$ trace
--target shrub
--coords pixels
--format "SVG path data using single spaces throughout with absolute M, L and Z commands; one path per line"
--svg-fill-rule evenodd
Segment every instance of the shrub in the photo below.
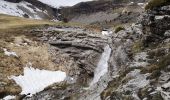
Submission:
M 150 9 L 154 9 L 152 8 L 157 7 L 170 4 L 170 0 L 153 0 L 149 1 L 150 2 L 146 5 L 145 9 L 147 10 Z
M 115 28 L 115 33 L 119 32 L 120 31 L 126 29 L 124 27 L 120 26 L 119 26 Z

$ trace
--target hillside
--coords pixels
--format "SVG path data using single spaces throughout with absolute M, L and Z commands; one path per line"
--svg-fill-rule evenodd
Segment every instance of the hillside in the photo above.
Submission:
M 11 2 L 2 0 L 0 2 L 0 13 L 3 14 L 11 15 L 16 16 L 28 18 L 39 19 L 49 19 L 53 20 L 52 19 L 56 20 L 57 19 L 56 15 L 57 16 L 56 12 L 57 10 L 40 2 L 31 2 L 31 0 L 28 0 L 27 2 L 27 0 L 14 3 L 15 2 Z
M 23 6 L 26 8 L 31 5 L 39 9 L 43 7 L 44 9 L 49 8 L 48 11 L 57 10 L 54 14 L 59 14 L 62 21 L 56 21 L 42 18 L 41 20 L 34 19 L 30 17 L 26 18 L 8 15 L 4 14 L 0 14 L 0 21 L 1 25 L 0 30 L 0 100 L 82 100 L 170 100 L 170 29 L 170 2 L 167 0 L 164 1 L 160 0 L 99 0 L 83 2 L 78 3 L 77 0 L 68 3 L 64 0 L 61 3 L 42 0 L 28 0 L 22 1 L 14 0 L 11 4 L 11 0 L 6 0 L 9 2 L 3 1 L 9 5 L 6 8 L 10 6 L 18 9 L 18 5 Z M 60 4 L 60 3 L 64 6 L 54 9 L 55 5 L 57 8 Z

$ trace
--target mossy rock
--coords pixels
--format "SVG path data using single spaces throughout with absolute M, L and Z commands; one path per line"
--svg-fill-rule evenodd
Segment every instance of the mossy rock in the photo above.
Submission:
M 138 95 L 141 100 L 143 100 L 146 96 L 147 98 L 147 96 L 149 93 L 148 88 L 146 87 L 142 88 L 140 88 L 138 92 Z
M 170 65 L 170 59 L 169 61 L 170 57 L 170 54 L 169 54 L 165 56 L 161 59 L 160 60 L 158 63 L 158 65 L 160 69 L 165 68 L 169 65 Z
M 121 92 L 113 92 L 110 96 L 110 100 L 134 100 L 134 97 L 133 99 L 132 94 L 128 95 L 125 94 Z
M 150 65 L 149 65 L 141 70 L 141 73 L 144 73 L 142 74 L 147 73 L 152 73 L 151 77 L 149 78 L 155 78 L 159 76 L 161 70 L 166 70 L 164 71 L 168 70 L 166 69 L 170 64 L 170 59 L 169 61 L 170 57 L 170 54 L 168 54 L 166 55 L 161 57 L 161 59 L 157 61 L 154 62 L 156 63 L 154 63 Z
M 107 87 L 100 95 L 102 100 L 106 100 L 105 99 L 113 94 L 114 94 L 114 92 L 118 87 L 119 86 L 121 81 L 119 80 L 123 80 L 121 78 L 123 77 L 118 77 L 109 82 Z
M 152 8 L 162 6 L 170 4 L 170 0 L 151 0 L 146 6 L 145 8 L 146 10 L 150 9 L 154 9 Z
M 160 92 L 158 92 L 156 93 L 151 95 L 148 99 L 149 100 L 164 100 L 162 97 Z
M 125 30 L 125 28 L 121 26 L 117 26 L 115 29 L 115 33 L 117 33 L 122 30 Z
M 0 48 L 0 57 L 4 55 L 4 53 L 3 49 Z
M 161 74 L 160 70 L 156 70 L 152 72 L 150 76 L 147 77 L 147 79 L 155 79 L 159 78 Z

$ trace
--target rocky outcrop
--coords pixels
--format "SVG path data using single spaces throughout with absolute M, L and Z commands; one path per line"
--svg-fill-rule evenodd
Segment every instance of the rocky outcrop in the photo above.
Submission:
M 103 83 L 99 86 L 96 87 L 91 90 L 86 91 L 83 87 L 89 86 L 89 85 L 92 80 L 94 76 L 94 72 L 98 64 L 102 54 L 104 51 L 104 47 L 108 45 L 108 38 L 98 33 L 98 34 L 95 33 L 91 31 L 86 30 L 79 28 L 49 27 L 49 28 L 41 30 L 34 30 L 29 33 L 29 35 L 31 34 L 37 37 L 39 41 L 46 42 L 44 43 L 48 43 L 51 45 L 49 51 L 50 52 L 52 53 L 54 62 L 56 65 L 61 66 L 58 68 L 66 72 L 69 77 L 67 78 L 65 83 L 59 84 L 53 84 L 55 85 L 49 87 L 45 90 L 30 98 L 24 98 L 29 100 L 36 99 L 48 98 L 55 99 L 77 99 L 86 98 L 88 94 L 93 92 L 93 90 L 97 92 L 97 96 L 101 93 L 104 88 L 102 87 Z M 94 98 L 94 95 L 90 96 Z M 60 88 L 57 87 L 59 86 Z
M 112 2 L 110 1 L 92 1 L 90 2 L 83 2 L 76 5 L 72 7 L 67 7 L 61 8 L 61 11 L 60 11 L 64 19 L 65 18 L 66 18 L 70 20 L 71 19 L 76 16 L 78 16 L 82 14 L 89 14 L 101 11 L 105 11 L 112 8 L 113 6 Z M 118 4 L 117 6 L 119 6 Z
M 144 15 L 141 22 L 143 25 L 145 29 L 144 28 L 144 32 L 148 34 L 149 33 L 156 34 L 154 35 L 164 36 L 165 31 L 169 29 L 170 27 L 168 24 L 170 21 L 170 17 L 168 12 L 170 11 L 169 8 L 169 6 L 166 6 L 162 7 L 153 9 L 155 10 L 148 11 L 148 13 Z
M 80 78 L 77 80 L 81 80 L 85 80 L 80 82 L 84 83 L 88 83 L 88 80 L 86 80 L 93 76 L 94 70 L 99 60 L 100 56 L 104 49 L 103 50 L 104 47 L 107 43 L 107 38 L 103 37 L 100 35 L 88 33 L 84 31 L 79 31 L 78 32 L 79 28 L 74 28 L 70 30 L 64 32 L 57 31 L 55 30 L 59 28 L 50 28 L 46 30 L 48 31 L 42 30 L 38 31 L 39 33 L 43 32 L 43 34 L 39 34 L 41 39 L 41 41 L 48 42 L 51 46 L 56 47 L 52 50 L 56 52 L 54 56 L 56 56 L 55 60 L 54 60 L 56 64 L 57 64 L 60 66 L 66 66 L 62 68 L 67 72 L 69 76 L 73 76 L 75 79 Z M 81 76 L 83 73 L 89 76 L 86 76 L 87 79 L 83 79 L 85 78 L 85 77 Z M 71 32 L 71 30 L 77 30 L 77 32 Z M 62 30 L 66 30 L 70 28 L 65 28 Z M 33 33 L 36 35 L 35 32 L 30 32 Z
M 118 32 L 118 35 L 114 35 L 117 37 L 113 37 L 114 42 L 113 45 L 114 49 L 116 45 L 116 48 L 119 50 L 113 49 L 113 52 L 115 52 L 111 61 L 111 66 L 114 70 L 112 71 L 114 78 L 109 83 L 107 87 L 103 92 L 101 96 L 103 100 L 108 99 L 113 100 L 111 99 L 130 100 L 144 100 L 142 99 L 151 100 L 156 100 L 154 99 L 163 100 L 168 100 L 170 99 L 169 94 L 169 67 L 170 63 L 168 60 L 170 51 L 169 50 L 169 38 L 167 34 L 169 34 L 169 19 L 166 14 L 167 10 L 169 9 L 165 9 L 161 11 L 161 17 L 157 17 L 160 15 L 160 9 L 167 8 L 168 8 L 168 6 L 164 7 L 158 8 L 153 9 L 155 10 L 149 11 L 143 15 L 142 16 L 138 24 L 133 25 L 129 28 L 125 28 L 125 30 Z M 113 72 L 118 72 L 117 74 L 113 73 Z M 114 77 L 116 75 L 118 77 Z M 118 41 L 120 42 L 115 42 Z
M 57 8 L 52 7 L 37 0 L 23 0 L 25 1 L 29 3 L 30 3 L 43 11 L 47 11 L 47 14 L 50 19 L 56 19 L 57 18 L 58 20 L 58 13 L 59 13 Z
M 98 0 L 100 1 L 83 2 L 71 7 L 65 7 L 61 8 L 60 12 L 61 14 L 61 18 L 67 19 L 68 21 L 72 22 L 88 24 L 96 25 L 104 27 L 111 27 L 120 25 L 129 23 L 133 23 L 137 21 L 137 19 L 144 10 L 143 7 L 144 6 L 138 5 L 138 2 L 142 3 L 139 1 L 135 1 L 135 3 L 131 3 L 132 0 L 122 0 L 124 1 L 118 0 Z M 145 2 L 144 0 L 143 2 Z

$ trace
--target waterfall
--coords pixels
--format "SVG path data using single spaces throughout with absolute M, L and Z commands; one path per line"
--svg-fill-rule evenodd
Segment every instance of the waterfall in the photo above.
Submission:
M 104 52 L 103 52 L 98 64 L 94 72 L 94 77 L 91 83 L 90 82 L 90 86 L 91 86 L 99 81 L 99 80 L 104 74 L 108 72 L 108 61 L 110 57 L 111 51 L 111 49 L 108 44 L 104 49 Z

